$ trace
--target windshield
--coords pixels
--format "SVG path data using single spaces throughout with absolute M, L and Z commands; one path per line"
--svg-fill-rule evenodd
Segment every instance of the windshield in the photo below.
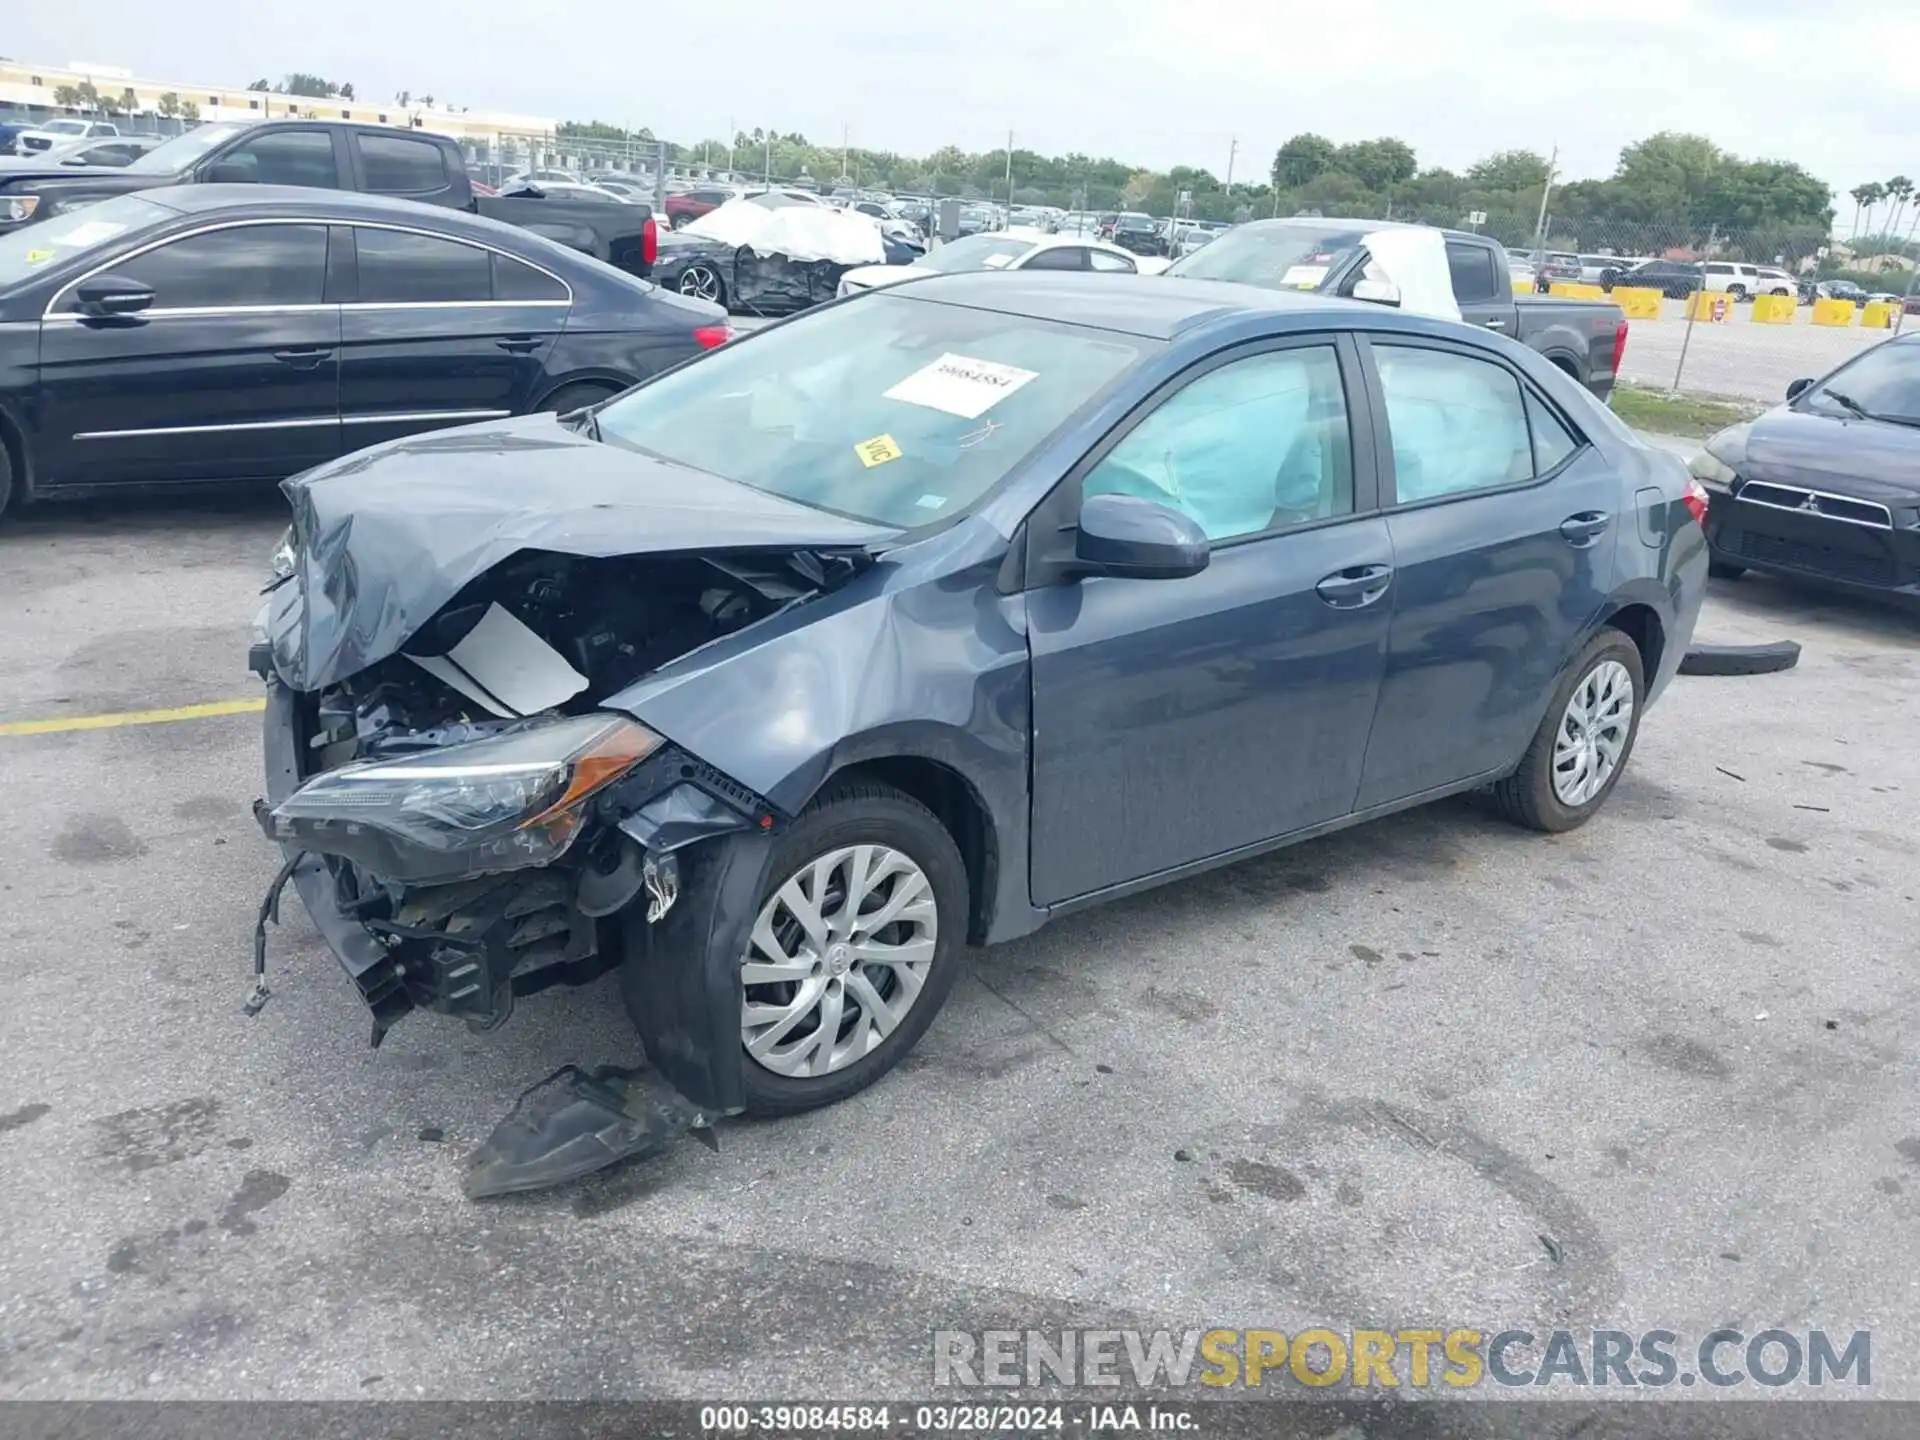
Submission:
M 175 213 L 133 194 L 101 201 L 32 226 L 0 234 L 0 292 L 38 273 L 41 269 L 92 250 L 130 231 L 170 217 Z
M 595 414 L 602 439 L 815 507 L 905 530 L 966 512 L 1085 404 L 1108 387 L 1158 341 L 886 294 L 882 291 L 722 347 L 608 404 Z
M 1115 228 L 1119 230 L 1140 231 L 1157 229 L 1156 224 L 1150 217 L 1142 215 L 1122 215 L 1115 221 Z
M 1033 240 L 994 234 L 982 234 L 953 241 L 940 246 L 924 257 L 913 262 L 913 268 L 944 273 L 1004 268 L 1033 248 Z
M 1795 404 L 1821 414 L 1865 416 L 1906 425 L 1920 426 L 1920 344 L 1903 341 L 1878 345 L 1806 392 Z
M 1360 248 L 1365 235 L 1355 230 L 1330 231 L 1319 225 L 1282 222 L 1240 226 L 1171 265 L 1165 274 L 1183 277 L 1231 281 L 1276 289 L 1316 289 Z
M 127 168 L 130 172 L 174 174 L 182 173 L 208 153 L 248 127 L 244 123 L 218 123 L 204 125 L 175 137 L 136 159 Z
M 40 127 L 44 133 L 78 135 L 87 135 L 91 122 L 77 119 L 53 119 L 46 122 Z

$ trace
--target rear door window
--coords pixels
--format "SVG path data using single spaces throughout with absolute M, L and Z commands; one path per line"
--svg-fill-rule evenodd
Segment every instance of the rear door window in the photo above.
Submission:
M 1449 241 L 1445 247 L 1456 301 L 1460 303 L 1481 303 L 1498 297 L 1507 286 L 1500 281 L 1490 248 L 1466 242 Z
M 436 143 L 401 135 L 360 135 L 356 138 L 367 190 L 375 193 L 403 195 L 429 193 L 445 189 L 449 182 L 444 150 Z
M 435 236 L 355 226 L 359 279 L 359 300 L 361 304 L 484 303 L 493 300 L 493 285 L 489 251 Z

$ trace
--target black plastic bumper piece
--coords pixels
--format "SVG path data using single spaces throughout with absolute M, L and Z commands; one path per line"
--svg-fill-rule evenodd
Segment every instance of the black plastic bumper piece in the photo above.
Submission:
M 1791 641 L 1778 641 L 1759 645 L 1723 645 L 1697 644 L 1690 647 L 1681 660 L 1679 674 L 1692 676 L 1745 676 L 1783 671 L 1796 665 L 1801 653 L 1800 643 Z
M 590 1073 L 569 1064 L 527 1090 L 485 1143 L 471 1155 L 464 1187 L 469 1198 L 478 1199 L 545 1188 L 578 1179 L 621 1161 L 657 1153 L 682 1134 L 692 1133 L 714 1149 L 719 1147 L 710 1130 L 711 1117 L 648 1072 L 604 1067 Z

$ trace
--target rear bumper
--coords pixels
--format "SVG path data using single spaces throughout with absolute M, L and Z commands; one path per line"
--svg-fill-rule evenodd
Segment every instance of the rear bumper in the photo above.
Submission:
M 1714 560 L 1809 582 L 1835 591 L 1920 610 L 1920 529 L 1909 527 L 1886 528 L 1746 502 L 1716 493 L 1710 506 L 1707 531 Z

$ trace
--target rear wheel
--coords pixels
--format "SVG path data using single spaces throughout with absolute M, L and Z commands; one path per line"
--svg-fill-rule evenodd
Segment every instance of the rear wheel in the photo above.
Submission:
M 1598 811 L 1624 769 L 1635 741 L 1645 681 L 1640 651 L 1622 631 L 1606 627 L 1588 643 L 1557 690 L 1534 737 L 1516 770 L 1493 788 L 1496 801 L 1509 818 L 1532 829 L 1558 834 L 1578 827 Z
M 612 387 L 603 383 L 580 382 L 561 387 L 546 398 L 536 408 L 536 413 L 567 414 L 609 398 L 618 392 Z
M 15 486 L 11 459 L 4 435 L 0 435 L 0 518 L 5 516 L 14 497 Z
M 743 1092 L 749 1112 L 769 1116 L 796 1113 L 846 1099 L 890 1070 L 924 1034 L 954 984 L 967 922 L 968 887 L 965 866 L 951 837 L 932 813 L 902 792 L 880 785 L 852 784 L 833 790 L 807 810 L 776 847 L 741 967 Z
M 1741 302 L 1747 298 L 1747 290 L 1745 286 L 1736 283 L 1728 286 L 1728 293 L 1732 301 Z

